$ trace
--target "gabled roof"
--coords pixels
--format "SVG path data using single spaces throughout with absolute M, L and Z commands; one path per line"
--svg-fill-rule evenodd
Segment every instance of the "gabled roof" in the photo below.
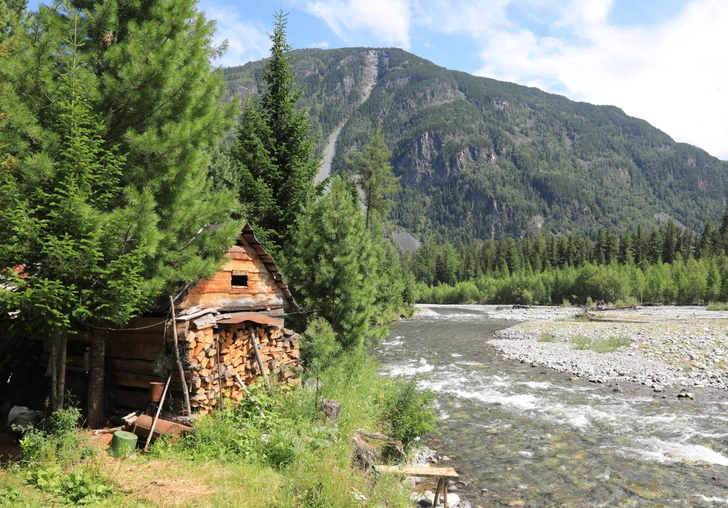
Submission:
M 237 245 L 244 246 L 243 241 L 251 247 L 272 277 L 288 303 L 290 309 L 297 309 L 298 306 L 272 257 L 265 249 L 255 235 L 252 226 L 247 222 L 235 241 Z M 176 292 L 174 298 L 174 302 L 175 306 L 180 305 L 194 288 L 198 282 L 192 282 L 181 285 Z M 169 296 L 161 296 L 152 306 L 148 312 L 156 314 L 169 312 Z M 214 229 L 214 225 L 210 227 Z
M 273 277 L 278 287 L 280 288 L 292 309 L 299 308 L 286 283 L 283 279 L 271 255 L 265 249 L 256 237 L 250 224 L 246 223 L 243 228 L 240 236 L 254 249 L 259 258 L 263 263 L 266 268 Z

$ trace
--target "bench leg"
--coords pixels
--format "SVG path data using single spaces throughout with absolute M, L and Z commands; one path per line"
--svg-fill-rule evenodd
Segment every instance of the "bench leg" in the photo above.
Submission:
M 443 480 L 443 490 L 444 504 L 444 508 L 448 508 L 448 498 L 447 500 L 448 492 L 448 487 L 449 479 L 445 478 Z
M 438 481 L 435 493 L 434 501 L 433 503 L 433 507 L 436 507 L 438 503 L 440 494 L 441 487 L 443 482 L 444 481 L 441 477 Z

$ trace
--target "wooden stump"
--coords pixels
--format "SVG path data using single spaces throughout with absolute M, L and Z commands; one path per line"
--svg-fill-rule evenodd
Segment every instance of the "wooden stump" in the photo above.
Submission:
M 325 415 L 328 420 L 333 423 L 337 422 L 339 417 L 341 406 L 340 402 L 332 399 L 322 399 L 320 409 Z

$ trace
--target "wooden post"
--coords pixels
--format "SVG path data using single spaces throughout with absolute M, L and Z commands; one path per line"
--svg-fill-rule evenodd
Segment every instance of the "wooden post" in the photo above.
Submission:
M 270 385 L 265 371 L 265 367 L 260 354 L 254 329 L 251 325 L 247 325 L 246 327 L 250 334 L 251 342 L 252 342 L 257 360 L 264 382 L 268 394 L 272 396 L 272 390 Z
M 103 426 L 104 420 L 104 400 L 103 396 L 104 392 L 105 364 L 105 338 L 103 333 L 99 330 L 94 330 L 94 336 L 91 343 L 90 358 L 89 384 L 88 401 L 88 425 L 92 428 L 99 428 Z
M 179 372 L 185 404 L 186 415 L 191 416 L 191 407 L 188 387 L 186 382 L 184 369 L 179 354 L 178 339 L 174 307 L 174 300 L 172 296 L 170 296 L 170 306 L 172 318 L 172 322 L 174 345 L 174 349 L 175 357 Z
M 216 360 L 217 364 L 218 382 L 219 386 L 218 387 L 220 406 L 220 410 L 224 410 L 223 394 L 222 393 L 223 383 L 221 375 L 220 352 L 221 343 L 220 342 L 218 334 L 215 338 Z M 224 419 L 224 412 L 223 417 Z
M 439 500 L 441 488 L 442 482 L 443 484 L 443 479 L 439 477 L 438 482 L 436 488 L 433 506 L 437 506 Z
M 447 478 L 443 478 L 443 486 L 444 508 L 448 508 L 448 487 L 449 479 Z
M 66 373 L 67 357 L 67 333 L 65 332 L 61 334 L 60 340 L 59 357 L 58 380 L 58 397 L 59 401 L 58 408 L 63 410 L 64 406 Z
M 170 375 L 165 385 L 162 396 L 159 403 L 158 408 L 151 426 L 147 440 L 144 448 L 144 452 L 146 452 L 151 441 L 153 433 L 163 405 L 166 395 L 172 376 Z

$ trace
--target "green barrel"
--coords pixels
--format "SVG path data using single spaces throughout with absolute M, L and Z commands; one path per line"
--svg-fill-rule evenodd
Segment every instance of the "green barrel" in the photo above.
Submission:
M 116 431 L 113 436 L 110 447 L 111 454 L 117 457 L 123 457 L 133 453 L 136 447 L 138 439 L 138 436 L 130 432 L 124 431 Z

